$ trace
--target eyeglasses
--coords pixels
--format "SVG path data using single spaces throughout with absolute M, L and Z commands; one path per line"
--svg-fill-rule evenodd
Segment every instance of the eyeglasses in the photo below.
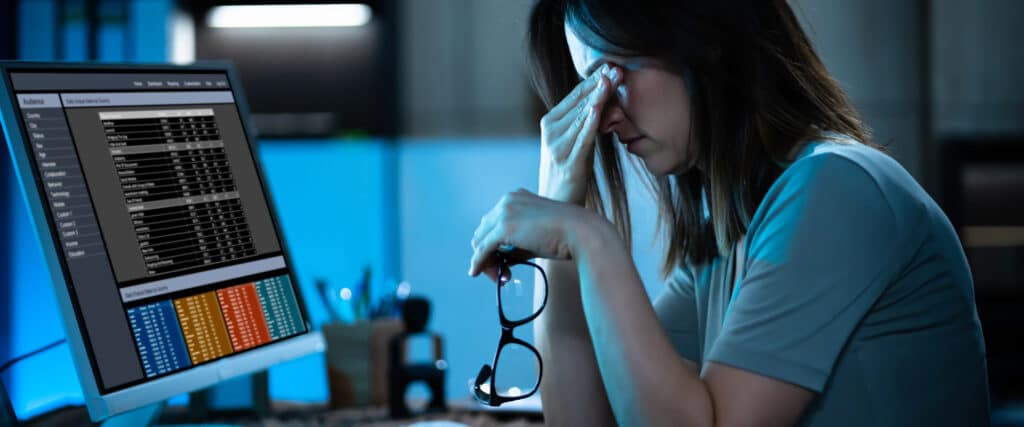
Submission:
M 534 346 L 514 336 L 513 332 L 515 328 L 533 321 L 544 309 L 547 301 L 548 283 L 545 271 L 538 265 L 527 261 L 514 262 L 507 258 L 506 254 L 498 252 L 499 263 L 497 293 L 498 310 L 501 332 L 499 343 L 492 365 L 483 365 L 473 383 L 473 391 L 477 401 L 490 406 L 499 406 L 505 403 L 527 398 L 535 394 L 540 385 L 543 369 L 543 363 L 539 352 Z M 517 360 L 521 361 L 525 359 L 535 359 L 537 370 L 536 380 L 531 387 L 526 387 L 528 391 L 516 386 L 509 387 L 498 380 L 498 362 L 503 360 L 510 364 Z M 507 295 L 511 288 L 522 286 L 518 278 L 513 277 L 513 266 L 520 277 L 525 273 L 529 273 L 530 267 L 538 271 L 543 282 L 543 295 L 532 295 L 534 298 L 517 298 Z M 527 302 L 529 308 L 513 307 Z M 540 302 L 535 304 L 539 296 Z

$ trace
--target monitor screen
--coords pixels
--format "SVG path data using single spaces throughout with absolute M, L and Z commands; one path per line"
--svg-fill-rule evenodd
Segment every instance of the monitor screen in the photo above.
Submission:
M 309 332 L 309 326 L 243 123 L 228 73 L 208 70 L 40 69 L 6 68 L 6 77 L 16 116 L 31 165 L 31 177 L 21 170 L 21 180 L 34 179 L 43 209 L 99 393 L 105 395 Z

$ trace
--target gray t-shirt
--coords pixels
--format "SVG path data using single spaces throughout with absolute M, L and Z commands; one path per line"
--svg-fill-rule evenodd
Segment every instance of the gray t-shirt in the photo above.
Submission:
M 772 186 L 755 213 L 744 240 L 729 252 L 704 265 L 677 268 L 655 307 L 665 331 L 680 354 L 702 366 L 716 362 L 795 384 L 818 393 L 798 424 L 806 426 L 988 426 L 990 414 L 984 343 L 975 305 L 972 277 L 956 233 L 939 207 L 897 162 L 885 154 L 862 144 L 819 141 L 806 146 Z

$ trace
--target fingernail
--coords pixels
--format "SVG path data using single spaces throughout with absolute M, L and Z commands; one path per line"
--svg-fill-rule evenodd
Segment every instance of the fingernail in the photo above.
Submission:
M 609 78 L 613 81 L 614 81 L 619 77 L 620 73 L 620 72 L 618 68 L 614 68 L 610 71 L 609 76 Z
M 602 64 L 600 68 L 600 72 L 601 74 L 605 74 L 608 72 L 610 67 L 609 66 L 606 62 L 605 64 Z
M 605 79 L 603 77 L 598 84 L 598 89 L 601 90 L 605 89 L 607 85 L 607 83 Z

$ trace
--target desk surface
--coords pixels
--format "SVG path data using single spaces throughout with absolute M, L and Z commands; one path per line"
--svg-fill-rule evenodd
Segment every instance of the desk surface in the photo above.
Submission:
M 368 427 L 379 427 L 406 426 L 415 422 L 432 421 L 450 421 L 478 427 L 528 427 L 544 425 L 541 416 L 535 413 L 493 412 L 484 412 L 468 409 L 457 402 L 452 402 L 450 411 L 446 413 L 428 414 L 406 419 L 397 420 L 389 419 L 386 408 L 373 408 L 330 410 L 323 405 L 282 402 L 273 402 L 272 407 L 273 416 L 257 419 L 250 416 L 218 417 L 200 421 L 206 423 L 236 425 L 248 427 L 277 427 L 322 426 L 345 427 L 351 426 Z M 93 426 L 84 407 L 79 406 L 62 408 L 22 423 L 23 427 L 78 426 Z M 187 407 L 173 406 L 164 409 L 158 424 L 185 424 L 198 422 L 189 416 Z
M 264 419 L 230 418 L 215 418 L 206 422 L 235 424 L 248 427 L 336 426 L 384 427 L 403 426 L 422 421 L 451 421 L 472 426 L 489 427 L 516 427 L 543 426 L 542 417 L 538 413 L 488 412 L 473 410 L 456 402 L 451 402 L 449 412 L 422 415 L 406 419 L 394 420 L 389 418 L 387 409 L 383 407 L 332 410 L 320 405 L 273 402 L 273 415 Z M 191 422 L 187 418 L 187 408 L 181 407 L 165 408 L 161 423 L 174 423 Z

